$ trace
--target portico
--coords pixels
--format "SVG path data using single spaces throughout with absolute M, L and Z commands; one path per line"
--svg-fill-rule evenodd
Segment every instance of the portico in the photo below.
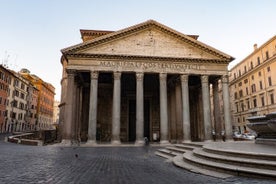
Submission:
M 170 142 L 211 141 L 212 131 L 210 95 L 210 84 L 220 79 L 223 81 L 223 100 L 226 105 L 229 101 L 227 65 L 233 58 L 198 41 L 196 36 L 185 35 L 175 31 L 155 21 L 151 20 L 119 31 L 111 32 L 82 30 L 82 35 L 84 42 L 62 50 L 63 55 L 61 60 L 63 65 L 62 94 L 61 100 L 64 104 L 60 110 L 60 119 L 62 123 L 63 137 L 63 142 L 67 143 L 82 142 L 91 145 L 103 142 L 109 142 L 113 144 L 120 144 L 124 142 L 132 142 L 136 144 L 143 144 L 145 136 L 152 142 L 159 142 L 163 145 Z M 224 111 L 225 122 L 223 122 L 227 136 L 232 134 L 230 122 L 230 110 L 227 105 Z

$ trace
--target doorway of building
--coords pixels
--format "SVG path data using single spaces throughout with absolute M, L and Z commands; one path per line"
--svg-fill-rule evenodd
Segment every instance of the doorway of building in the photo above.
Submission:
M 128 117 L 129 123 L 128 138 L 129 142 L 135 142 L 136 138 L 136 100 L 129 100 Z M 150 100 L 144 100 L 144 137 L 147 137 L 149 141 L 150 139 Z

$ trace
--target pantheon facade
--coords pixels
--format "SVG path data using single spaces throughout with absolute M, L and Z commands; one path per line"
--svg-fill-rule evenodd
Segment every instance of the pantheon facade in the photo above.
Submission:
M 60 121 L 62 133 L 62 144 L 73 144 L 82 142 L 88 145 L 104 143 L 120 144 L 124 143 L 143 144 L 146 137 L 151 142 L 168 143 L 198 141 L 212 141 L 212 132 L 224 132 L 226 139 L 232 137 L 232 127 L 230 117 L 228 73 L 227 66 L 234 58 L 197 40 L 198 35 L 186 35 L 153 20 L 148 21 L 117 31 L 87 30 L 80 30 L 83 42 L 61 50 L 62 54 L 61 60 L 63 71 L 61 83 L 62 87 L 60 110 Z M 222 84 L 223 104 L 218 99 L 218 80 Z M 224 118 L 216 118 L 220 109 L 223 108 Z M 221 130 L 215 130 L 215 124 L 220 124 Z M 210 89 L 212 89 L 213 99 L 211 104 Z M 224 119 L 219 122 L 215 119 Z

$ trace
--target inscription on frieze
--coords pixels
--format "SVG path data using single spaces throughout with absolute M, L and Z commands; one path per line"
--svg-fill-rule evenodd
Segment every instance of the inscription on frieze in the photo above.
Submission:
M 125 69 L 142 70 L 146 71 L 149 70 L 153 71 L 154 70 L 158 71 L 163 70 L 184 71 L 189 70 L 200 70 L 200 65 L 196 64 L 192 64 L 174 63 L 166 63 L 148 62 L 138 62 L 120 61 L 116 62 L 110 61 L 101 61 L 100 64 L 101 67 L 111 67 L 115 69 Z

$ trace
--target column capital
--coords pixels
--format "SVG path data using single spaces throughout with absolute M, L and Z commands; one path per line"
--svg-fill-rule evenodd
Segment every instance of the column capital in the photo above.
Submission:
M 202 75 L 201 78 L 202 83 L 208 83 L 209 81 L 209 76 L 207 75 Z
M 66 73 L 69 75 L 74 75 L 76 72 L 76 70 L 74 69 L 66 69 Z
M 180 75 L 180 78 L 181 82 L 188 82 L 189 76 L 186 74 L 182 74 L 184 75 Z
M 167 73 L 159 73 L 159 77 L 161 81 L 164 80 L 168 79 L 167 78 Z
M 222 79 L 222 83 L 228 83 L 229 81 L 228 75 L 223 75 L 221 79 Z
M 120 80 L 121 78 L 121 72 L 114 72 L 113 74 L 114 80 Z
M 98 79 L 99 73 L 98 71 L 92 71 L 90 72 L 91 80 L 94 79 Z
M 138 73 L 136 73 L 136 80 L 139 81 L 143 80 L 144 74 L 145 73 L 140 72 Z

